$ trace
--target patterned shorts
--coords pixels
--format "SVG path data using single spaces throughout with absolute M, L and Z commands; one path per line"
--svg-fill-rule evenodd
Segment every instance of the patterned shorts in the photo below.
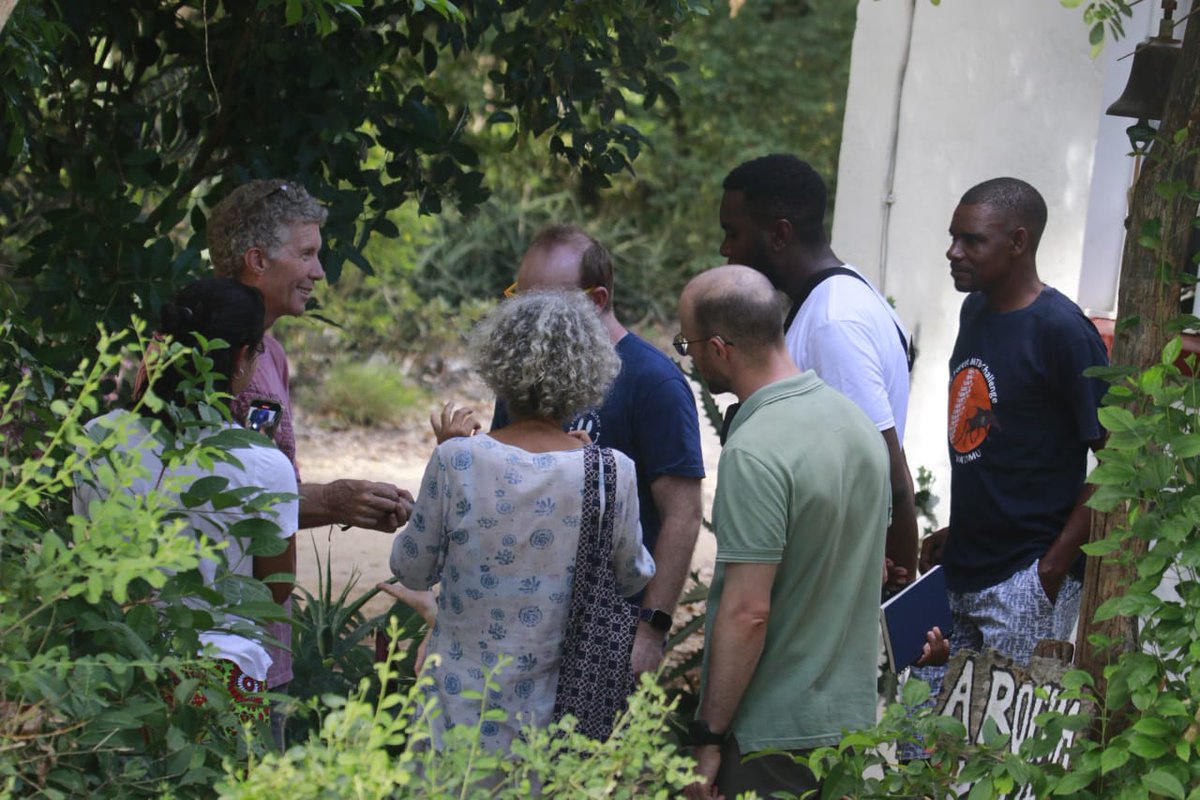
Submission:
M 984 648 L 991 648 L 1021 664 L 1029 664 L 1036 643 L 1045 639 L 1070 640 L 1080 607 L 1082 582 L 1073 576 L 1066 577 L 1054 604 L 1047 598 L 1038 576 L 1038 560 L 1015 573 L 1003 582 L 976 592 L 947 592 L 955 626 L 950 639 L 951 657 L 963 648 L 982 653 Z M 911 677 L 929 683 L 932 692 L 930 706 L 939 693 L 946 670 L 945 666 L 913 667 Z M 920 757 L 921 751 L 903 747 L 902 757 Z

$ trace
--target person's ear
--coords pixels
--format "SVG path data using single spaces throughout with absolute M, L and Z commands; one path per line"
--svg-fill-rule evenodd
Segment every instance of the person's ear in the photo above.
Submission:
M 606 286 L 597 286 L 590 293 L 590 298 L 599 311 L 604 311 L 608 306 L 611 294 Z
M 239 277 L 243 282 L 253 285 L 257 279 L 266 269 L 265 254 L 261 248 L 255 247 L 250 247 L 243 253 L 241 273 Z
M 769 241 L 772 250 L 777 252 L 786 248 L 791 242 L 794 231 L 791 221 L 784 218 L 774 220 L 769 229 Z
M 720 335 L 712 335 L 705 342 L 705 347 L 710 347 L 713 355 L 718 359 L 722 361 L 728 360 L 731 348 Z
M 252 348 L 248 345 L 242 345 L 235 349 L 231 365 L 232 369 L 232 379 L 240 379 L 246 377 L 252 365 L 254 354 Z
M 1028 250 L 1030 238 L 1028 230 L 1024 227 L 1017 227 L 1012 232 L 1010 236 L 1011 250 L 1013 256 L 1019 256 L 1023 254 Z

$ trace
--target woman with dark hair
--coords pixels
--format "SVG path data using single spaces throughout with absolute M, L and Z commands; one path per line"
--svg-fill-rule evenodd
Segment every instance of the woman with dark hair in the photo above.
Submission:
M 209 502 L 192 508 L 179 501 L 177 515 L 186 521 L 179 534 L 225 547 L 222 553 L 229 573 L 260 578 L 295 571 L 295 549 L 292 537 L 297 527 L 296 481 L 289 460 L 265 438 L 253 447 L 238 447 L 229 452 L 237 460 L 217 461 L 210 466 L 164 464 L 163 426 L 175 437 L 175 449 L 237 425 L 226 420 L 195 426 L 178 425 L 180 413 L 207 420 L 211 415 L 197 413 L 205 397 L 197 397 L 191 374 L 180 365 L 192 362 L 186 357 L 169 361 L 150 383 L 135 391 L 138 400 L 148 391 L 168 404 L 155 414 L 149 411 L 150 403 L 139 403 L 140 417 L 127 410 L 114 411 L 90 421 L 88 428 L 132 431 L 117 453 L 138 458 L 144 473 L 127 487 L 102 484 L 99 469 L 76 488 L 74 511 L 87 518 L 91 501 L 121 490 L 139 496 L 153 491 L 175 498 L 200 477 L 217 476 L 226 479 L 225 492 L 246 486 L 287 496 L 270 511 L 251 511 L 244 508 L 216 509 Z M 263 339 L 265 304 L 259 291 L 230 279 L 207 279 L 193 282 L 162 307 L 158 334 L 197 350 L 201 341 L 223 340 L 224 346 L 210 347 L 204 355 L 212 361 L 212 393 L 233 396 L 250 381 Z M 257 635 L 247 636 L 233 631 L 246 629 L 245 619 L 215 615 L 220 627 L 200 634 L 200 640 L 215 657 L 215 669 L 230 694 L 234 710 L 244 720 L 265 720 L 268 712 L 262 696 L 271 658 Z M 257 516 L 274 521 L 288 542 L 280 555 L 251 557 L 244 552 L 245 543 L 225 532 L 234 522 Z M 218 579 L 218 563 L 204 558 L 198 568 L 206 585 L 212 587 Z M 270 588 L 275 601 L 282 603 L 291 592 L 292 583 L 271 583 Z M 160 346 L 158 357 L 169 358 Z

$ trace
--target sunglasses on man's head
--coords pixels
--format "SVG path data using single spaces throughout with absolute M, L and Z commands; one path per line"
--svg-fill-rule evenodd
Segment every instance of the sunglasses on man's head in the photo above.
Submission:
M 504 297 L 509 298 L 514 297 L 520 294 L 518 290 L 518 283 L 514 281 L 511 285 L 504 289 L 503 293 Z M 586 289 L 581 289 L 585 294 L 590 295 L 599 287 L 597 285 Z

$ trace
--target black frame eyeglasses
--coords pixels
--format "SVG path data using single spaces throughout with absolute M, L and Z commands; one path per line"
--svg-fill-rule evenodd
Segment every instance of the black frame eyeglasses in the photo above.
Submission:
M 671 342 L 676 352 L 681 356 L 687 356 L 689 352 L 689 345 L 695 343 L 703 342 L 713 338 L 719 338 L 726 346 L 731 346 L 735 344 L 727 340 L 719 334 L 715 333 L 699 339 L 691 340 L 685 340 L 683 332 L 678 332 Z

